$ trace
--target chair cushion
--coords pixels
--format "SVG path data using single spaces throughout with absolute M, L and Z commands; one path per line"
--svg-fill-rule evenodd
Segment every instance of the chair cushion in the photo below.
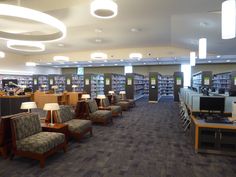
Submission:
M 72 120 L 74 117 L 74 113 L 72 111 L 70 106 L 68 105 L 60 105 L 60 108 L 57 112 L 57 120 L 55 120 L 59 123 L 64 123 L 64 122 Z
M 14 125 L 16 133 L 16 140 L 19 140 L 35 134 L 41 132 L 42 130 L 39 117 L 37 114 L 29 113 L 31 114 L 24 114 L 16 116 L 15 116 L 12 118 L 12 122 Z
M 111 108 L 112 113 L 121 113 L 122 109 L 121 110 L 121 106 L 112 106 L 114 105 L 108 107 Z
M 99 110 L 95 112 L 90 114 L 91 119 L 94 120 L 92 119 L 97 119 L 106 120 L 111 118 L 112 116 L 112 112 L 107 110 Z
M 83 133 L 84 131 L 92 126 L 92 122 L 90 120 L 74 119 L 66 122 L 64 123 L 67 124 L 70 132 L 74 132 Z
M 89 108 L 91 113 L 93 113 L 97 111 L 98 109 L 98 108 L 97 104 L 95 100 L 89 100 L 88 103 Z
M 35 153 L 43 154 L 43 153 L 47 152 L 58 145 L 64 142 L 65 140 L 65 135 L 61 133 L 49 132 L 42 132 L 38 133 L 20 140 L 16 141 L 17 150 L 27 151 Z
M 104 107 L 109 107 L 110 105 L 108 98 L 106 97 L 104 100 Z

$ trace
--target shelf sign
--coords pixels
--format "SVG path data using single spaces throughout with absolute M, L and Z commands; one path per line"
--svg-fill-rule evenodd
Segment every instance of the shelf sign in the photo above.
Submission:
M 108 78 L 107 77 L 105 81 L 106 85 L 110 85 L 110 79 Z
M 181 77 L 176 77 L 176 85 L 182 85 L 182 81 Z
M 210 85 L 210 78 L 208 77 L 204 77 L 204 85 Z
M 34 79 L 34 85 L 37 85 L 37 79 Z
M 67 78 L 67 82 L 66 80 L 67 85 L 71 85 L 71 81 L 70 78 Z
M 151 85 L 156 85 L 156 78 L 155 77 L 151 77 Z
M 236 77 L 234 77 L 234 85 L 236 85 Z
M 85 85 L 89 85 L 89 79 L 85 79 Z
M 53 79 L 50 79 L 50 83 L 49 81 L 50 85 L 53 85 Z
M 127 85 L 132 85 L 132 78 L 127 78 Z

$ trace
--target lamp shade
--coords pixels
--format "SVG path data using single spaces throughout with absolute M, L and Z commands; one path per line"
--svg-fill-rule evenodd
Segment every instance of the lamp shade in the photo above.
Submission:
M 110 94 L 114 94 L 116 92 L 112 91 L 107 92 Z
M 120 91 L 119 95 L 120 94 L 126 94 L 126 92 L 124 91 Z
M 100 99 L 105 99 L 107 97 L 104 95 L 98 95 L 97 98 Z
M 72 85 L 72 88 L 74 88 L 78 87 L 78 85 Z
M 54 85 L 50 88 L 54 89 L 58 89 L 58 86 L 56 85 Z
M 37 108 L 37 106 L 35 102 L 22 102 L 20 109 L 33 109 Z
M 20 85 L 20 88 L 24 89 L 28 87 L 25 85 Z
M 42 88 L 46 88 L 48 86 L 46 85 L 41 85 Z
M 80 98 L 85 99 L 89 99 L 90 97 L 90 95 L 88 94 L 82 94 L 82 97 Z
M 51 111 L 55 110 L 59 110 L 60 109 L 58 103 L 46 103 L 44 106 L 43 110 L 49 111 L 50 110 Z

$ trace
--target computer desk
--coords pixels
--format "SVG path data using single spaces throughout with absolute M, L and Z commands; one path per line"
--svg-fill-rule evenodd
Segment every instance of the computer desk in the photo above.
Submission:
M 195 138 L 194 142 L 195 152 L 201 152 L 214 153 L 221 154 L 236 155 L 236 123 L 232 124 L 216 123 L 208 123 L 204 121 L 206 120 L 201 119 L 197 119 L 195 116 L 191 115 L 192 122 L 194 125 L 195 131 L 194 129 Z

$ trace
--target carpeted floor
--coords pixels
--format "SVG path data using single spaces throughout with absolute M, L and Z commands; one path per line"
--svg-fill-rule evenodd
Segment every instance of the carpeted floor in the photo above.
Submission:
M 147 100 L 143 99 L 137 102 L 137 106 L 130 111 L 124 113 L 122 118 L 118 118 L 114 120 L 114 124 L 109 126 L 101 126 L 97 125 L 93 127 L 94 131 L 94 136 L 85 138 L 81 143 L 70 142 L 68 151 L 65 155 L 62 151 L 47 159 L 45 169 L 40 169 L 38 162 L 30 159 L 17 157 L 13 160 L 3 160 L 0 156 L 0 177 L 223 177 L 232 177 L 236 176 L 236 157 L 222 156 L 203 154 L 196 154 L 194 151 L 193 142 L 190 136 L 183 133 L 178 118 L 178 105 L 169 98 L 165 99 L 161 99 L 158 104 L 148 104 Z

